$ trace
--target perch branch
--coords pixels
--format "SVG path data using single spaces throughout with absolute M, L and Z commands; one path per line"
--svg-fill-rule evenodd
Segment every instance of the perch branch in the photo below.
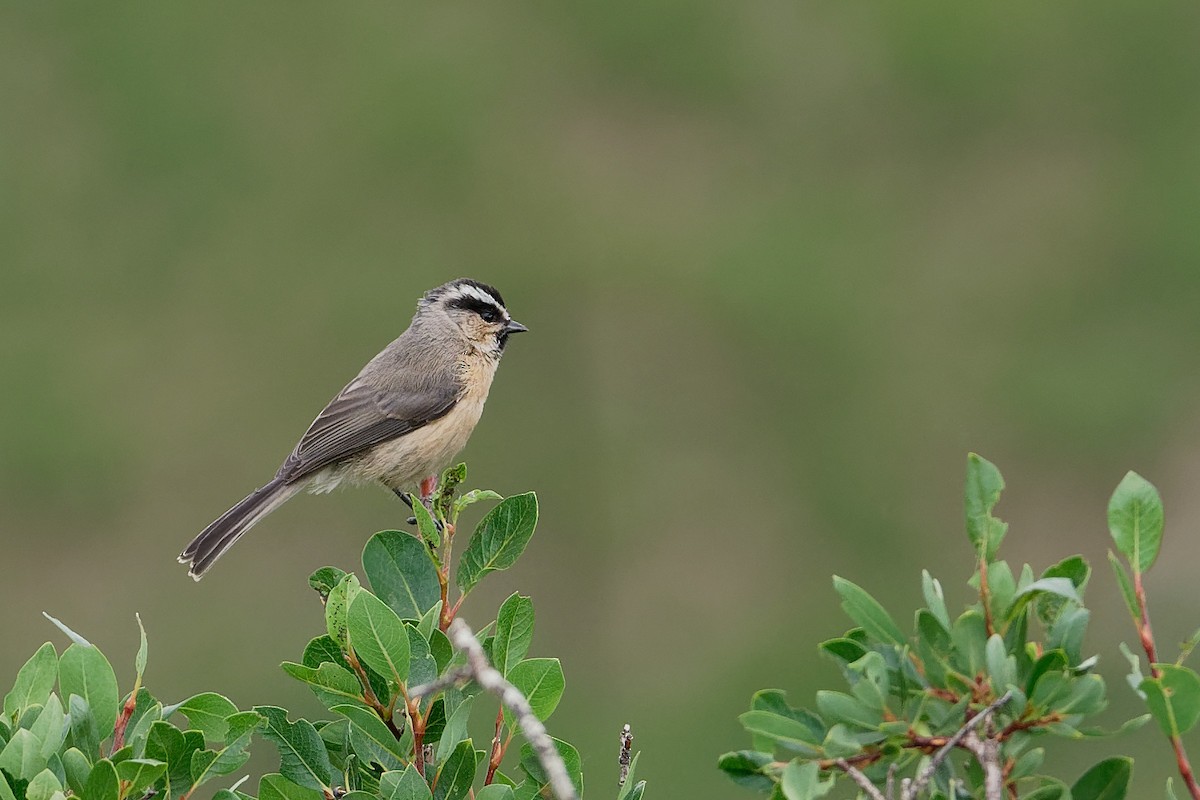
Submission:
M 1012 694 L 1010 690 L 965 723 L 935 754 L 929 764 L 903 792 L 901 800 L 916 800 L 932 778 L 938 768 L 956 747 L 962 744 L 979 757 L 978 753 L 965 740 L 974 729 L 985 721 L 997 710 L 1011 699 Z M 993 795 L 987 794 L 989 800 Z M 979 763 L 984 764 L 981 757 Z
M 486 655 L 471 629 L 460 617 L 450 624 L 447 632 L 453 645 L 467 656 L 467 664 L 430 683 L 415 687 L 409 691 L 410 698 L 417 699 L 436 693 L 468 679 L 474 679 L 482 689 L 498 697 L 502 705 L 513 713 L 523 734 L 533 748 L 547 776 L 550 787 L 558 800 L 579 800 L 564 763 L 544 725 L 535 715 L 526 697 L 497 670 L 488 663 Z

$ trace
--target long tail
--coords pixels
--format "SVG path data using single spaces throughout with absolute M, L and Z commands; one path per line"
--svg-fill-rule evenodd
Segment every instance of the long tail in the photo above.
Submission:
M 198 581 L 219 557 L 223 555 L 232 545 L 254 525 L 300 490 L 300 485 L 289 485 L 277 478 L 249 495 L 227 511 L 204 529 L 184 550 L 179 557 L 180 562 L 189 565 L 189 575 Z

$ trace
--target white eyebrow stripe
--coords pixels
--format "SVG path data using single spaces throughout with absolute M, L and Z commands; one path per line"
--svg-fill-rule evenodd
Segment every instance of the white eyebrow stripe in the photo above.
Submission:
M 506 313 L 506 310 L 492 295 L 469 284 L 462 284 L 455 287 L 453 293 L 459 296 L 469 296 L 480 301 L 494 306 L 499 310 Z

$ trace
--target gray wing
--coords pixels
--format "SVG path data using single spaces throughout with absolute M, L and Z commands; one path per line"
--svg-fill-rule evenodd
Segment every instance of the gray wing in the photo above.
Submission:
M 460 388 L 456 383 L 439 389 L 427 386 L 409 387 L 405 391 L 383 390 L 365 385 L 360 377 L 343 389 L 317 417 L 277 473 L 277 477 L 289 483 L 305 478 L 325 467 L 382 443 L 407 434 L 445 415 L 457 402 Z

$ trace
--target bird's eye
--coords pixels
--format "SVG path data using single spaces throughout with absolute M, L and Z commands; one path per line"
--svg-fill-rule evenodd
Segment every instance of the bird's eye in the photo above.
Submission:
M 496 322 L 498 318 L 496 311 L 491 309 L 484 309 L 479 311 L 479 315 L 485 322 L 492 323 Z

